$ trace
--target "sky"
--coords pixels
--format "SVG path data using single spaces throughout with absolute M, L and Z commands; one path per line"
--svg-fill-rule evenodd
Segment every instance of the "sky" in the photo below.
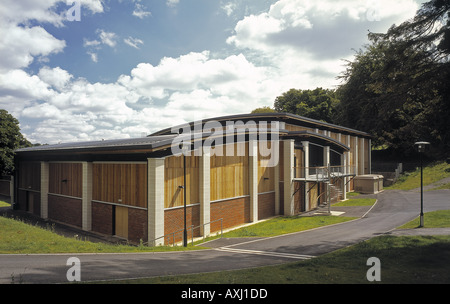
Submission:
M 319 87 L 333 89 L 339 85 L 337 78 L 345 69 L 345 60 L 352 60 L 355 52 L 368 43 L 367 32 L 386 32 L 389 27 L 413 17 L 423 1 L 417 0 L 322 0 L 318 1 L 296 0 L 117 0 L 1 0 L 0 5 L 0 106 L 19 120 L 22 134 L 32 143 L 51 144 L 56 143 L 141 137 L 159 130 L 191 121 L 226 115 L 250 113 L 254 109 L 266 106 L 273 107 L 275 98 L 292 88 L 305 90 Z

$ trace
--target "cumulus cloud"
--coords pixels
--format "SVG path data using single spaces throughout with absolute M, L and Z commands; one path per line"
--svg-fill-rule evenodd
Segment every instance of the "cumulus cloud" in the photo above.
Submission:
M 293 87 L 305 89 L 320 86 L 329 87 L 334 84 L 329 81 L 340 73 L 342 67 L 339 59 L 352 53 L 351 48 L 359 48 L 365 39 L 367 28 L 386 30 L 391 24 L 413 16 L 417 7 L 413 0 L 403 0 L 393 3 L 382 0 L 381 4 L 370 0 L 362 1 L 335 1 L 315 2 L 303 0 L 279 0 L 268 9 L 242 18 L 234 27 L 234 32 L 226 41 L 238 51 L 232 55 L 221 55 L 207 50 L 162 58 L 158 64 L 142 62 L 110 83 L 92 82 L 73 76 L 70 72 L 59 67 L 51 67 L 49 62 L 34 75 L 23 70 L 35 60 L 43 60 L 53 54 L 63 52 L 66 45 L 64 41 L 57 39 L 40 26 L 33 26 L 26 21 L 34 20 L 60 26 L 64 24 L 60 14 L 55 13 L 57 1 L 5 0 L 0 6 L 0 37 L 0 106 L 7 109 L 20 119 L 26 119 L 25 135 L 33 142 L 48 143 L 133 137 L 192 120 L 223 115 L 248 112 L 260 106 L 272 106 L 276 96 Z M 115 48 L 122 42 L 136 49 L 143 45 L 143 41 L 133 37 L 124 38 L 106 29 L 98 29 L 90 39 L 85 39 L 83 45 L 93 61 L 98 61 L 98 51 L 103 47 Z M 100 1 L 86 1 L 81 4 L 92 13 L 104 12 Z M 227 15 L 236 14 L 236 1 L 221 5 Z M 137 18 L 145 17 L 146 9 L 136 0 L 134 13 Z M 24 10 L 22 15 L 13 10 L 23 9 L 26 4 L 30 5 L 30 10 Z M 179 0 L 166 0 L 167 5 L 176 6 Z M 4 3 L 12 4 L 8 8 Z

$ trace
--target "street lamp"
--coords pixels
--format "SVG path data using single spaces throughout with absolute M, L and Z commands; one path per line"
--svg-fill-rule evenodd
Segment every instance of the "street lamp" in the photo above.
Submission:
M 420 218 L 420 222 L 419 227 L 423 227 L 424 226 L 423 209 L 423 153 L 424 153 L 427 146 L 431 144 L 428 142 L 417 142 L 416 141 L 415 146 L 420 155 L 421 176 L 421 205 Z
M 188 146 L 184 146 L 182 147 L 183 159 L 184 181 L 184 185 L 182 186 L 183 190 L 184 200 L 184 221 L 183 240 L 183 246 L 186 247 L 187 247 L 187 229 L 186 224 L 187 226 L 186 212 L 187 214 L 186 205 L 186 155 L 188 151 L 189 147 Z

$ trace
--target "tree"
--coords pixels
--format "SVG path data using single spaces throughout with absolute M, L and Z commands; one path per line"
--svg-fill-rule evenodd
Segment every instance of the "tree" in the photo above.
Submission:
M 11 115 L 6 110 L 0 109 L 0 174 L 12 174 L 14 167 L 14 151 L 21 147 L 31 146 L 31 144 L 24 138 L 20 132 L 19 124 L 18 120 Z
M 260 113 L 273 113 L 277 112 L 273 109 L 267 106 L 263 107 L 262 107 L 254 109 L 251 113 L 253 114 Z
M 287 112 L 330 123 L 333 123 L 336 115 L 336 108 L 339 103 L 334 90 L 317 88 L 313 90 L 304 90 L 292 89 L 275 98 L 274 109 L 278 112 Z
M 393 27 L 385 34 L 369 34 L 370 45 L 356 53 L 354 62 L 348 62 L 347 69 L 341 77 L 345 82 L 337 89 L 341 102 L 338 111 L 340 124 L 366 131 L 374 135 L 374 144 L 390 146 L 393 150 L 412 152 L 414 141 L 423 140 L 431 141 L 441 152 L 449 151 L 449 122 L 450 117 L 449 88 L 449 50 L 447 44 L 449 1 L 431 1 L 423 6 L 414 19 Z M 435 23 L 447 17 L 447 26 L 439 26 Z

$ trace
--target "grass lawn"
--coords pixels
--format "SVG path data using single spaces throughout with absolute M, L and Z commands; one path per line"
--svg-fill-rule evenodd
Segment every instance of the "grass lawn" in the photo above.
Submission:
M 8 207 L 11 205 L 8 203 L 0 200 L 0 207 Z
M 445 162 L 440 162 L 424 167 L 423 170 L 423 185 L 425 186 L 437 182 L 442 179 L 450 177 L 450 165 Z M 420 168 L 413 172 L 405 172 L 394 185 L 385 188 L 388 189 L 410 190 L 420 187 L 420 176 L 421 178 Z M 450 186 L 449 184 L 443 186 L 443 189 L 448 189 Z
M 360 198 L 356 199 L 351 199 L 333 204 L 331 205 L 334 206 L 369 206 L 373 205 L 376 201 L 376 199 L 368 198 Z
M 16 254 L 39 253 L 98 253 L 131 252 L 146 252 L 201 249 L 193 246 L 189 246 L 185 249 L 182 247 L 171 247 L 161 246 L 157 247 L 133 246 L 98 243 L 92 242 L 75 238 L 69 238 L 61 236 L 52 231 L 52 226 L 45 229 L 28 224 L 21 221 L 0 216 L 0 254 Z
M 233 271 L 228 271 L 202 274 L 160 277 L 144 279 L 119 281 L 114 283 L 143 284 L 279 284 L 372 284 L 376 283 L 395 284 L 430 284 L 450 283 L 450 235 L 443 236 L 380 236 L 334 252 L 309 260 L 286 264 Z M 429 212 L 424 215 L 428 223 L 427 227 L 450 227 L 450 221 L 449 210 Z M 366 277 L 369 268 L 366 261 L 371 257 L 376 257 L 380 260 L 381 282 L 369 282 Z M 413 221 L 407 224 L 413 228 L 417 226 L 417 221 Z

